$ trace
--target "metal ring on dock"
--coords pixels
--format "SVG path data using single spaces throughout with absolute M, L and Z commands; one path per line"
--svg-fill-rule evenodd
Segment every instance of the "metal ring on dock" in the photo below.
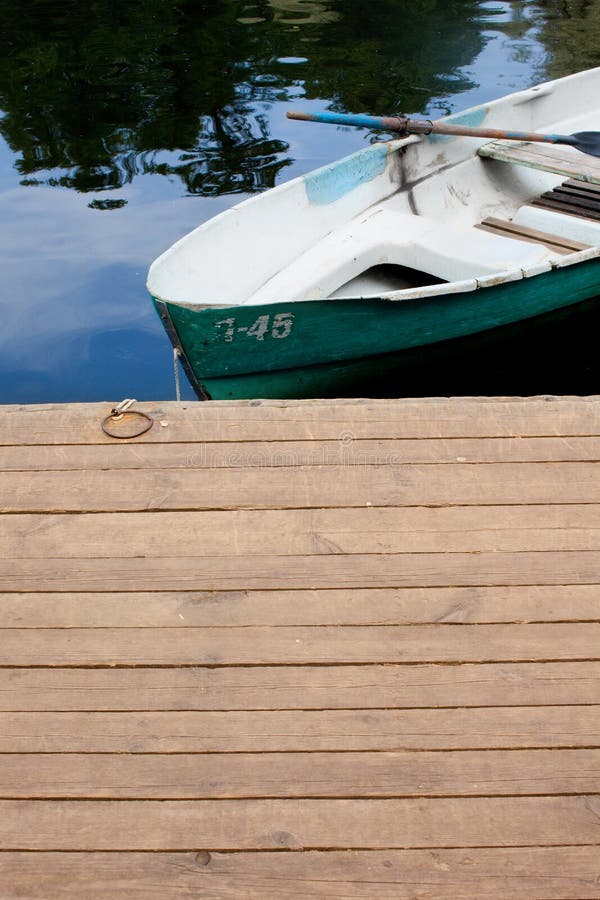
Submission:
M 111 410 L 110 414 L 101 421 L 101 428 L 106 435 L 112 438 L 124 440 L 139 437 L 151 429 L 154 423 L 154 419 L 148 414 L 138 410 L 128 409 L 136 400 L 124 400 Z M 128 434 L 120 434 L 111 432 L 107 426 L 110 421 L 121 419 L 126 416 L 136 416 L 145 420 L 143 427 L 136 432 Z

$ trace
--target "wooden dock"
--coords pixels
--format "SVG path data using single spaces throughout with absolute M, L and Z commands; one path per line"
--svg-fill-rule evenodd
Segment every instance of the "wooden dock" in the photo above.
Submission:
M 0 893 L 2 900 L 240 898 L 453 898 L 599 898 L 600 881 L 600 398 L 140 404 L 155 419 L 151 431 L 136 440 L 112 440 L 99 428 L 108 404 L 0 408 Z

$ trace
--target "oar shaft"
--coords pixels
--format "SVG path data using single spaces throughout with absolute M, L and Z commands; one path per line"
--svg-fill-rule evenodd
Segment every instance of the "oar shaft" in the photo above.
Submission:
M 533 132 L 511 131 L 497 129 L 473 128 L 466 126 L 449 124 L 424 120 L 415 120 L 400 116 L 381 117 L 366 115 L 355 115 L 331 113 L 317 113 L 311 114 L 291 111 L 287 113 L 288 118 L 332 124 L 369 128 L 397 132 L 403 135 L 412 134 L 440 134 L 477 137 L 489 139 L 503 139 L 576 145 L 576 141 L 571 135 L 543 134 Z
M 406 134 L 406 119 L 398 116 L 382 117 L 367 115 L 338 114 L 325 112 L 312 114 L 293 111 L 287 111 L 287 117 L 292 119 L 317 122 L 325 124 L 334 124 L 358 127 L 365 127 L 390 131 L 399 131 Z
M 515 131 L 510 131 L 498 129 L 472 128 L 467 126 L 446 124 L 442 122 L 422 122 L 415 120 L 407 120 L 407 133 L 429 133 L 497 139 L 518 140 L 532 142 L 559 143 L 564 144 L 576 144 L 575 139 L 568 135 L 554 134 L 544 134 L 535 132 Z

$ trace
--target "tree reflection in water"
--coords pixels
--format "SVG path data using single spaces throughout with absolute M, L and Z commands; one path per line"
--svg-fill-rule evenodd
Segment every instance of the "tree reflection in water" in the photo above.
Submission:
M 59 0 L 50 4 L 41 0 L 0 0 L 6 51 L 0 60 L 0 106 L 6 111 L 0 127 L 17 160 L 23 184 L 59 185 L 87 193 L 119 188 L 145 172 L 179 177 L 190 194 L 250 193 L 273 186 L 280 170 L 289 164 L 288 144 L 271 136 L 267 112 L 270 105 L 301 93 L 310 99 L 322 98 L 337 109 L 368 109 L 374 113 L 423 109 L 431 97 L 443 93 L 451 77 L 453 92 L 469 85 L 461 82 L 460 68 L 471 61 L 482 45 L 476 0 L 320 0 L 176 0 L 130 0 L 124 5 L 111 0 Z

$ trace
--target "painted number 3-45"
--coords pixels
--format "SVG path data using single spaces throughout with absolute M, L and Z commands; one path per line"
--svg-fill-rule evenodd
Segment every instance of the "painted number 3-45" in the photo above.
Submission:
M 219 334 L 227 342 L 232 342 L 237 335 L 242 335 L 263 341 L 267 335 L 277 339 L 287 338 L 291 333 L 294 316 L 292 313 L 279 313 L 272 316 L 260 315 L 252 325 L 238 327 L 234 318 L 228 318 L 215 323 L 215 327 L 220 328 Z

